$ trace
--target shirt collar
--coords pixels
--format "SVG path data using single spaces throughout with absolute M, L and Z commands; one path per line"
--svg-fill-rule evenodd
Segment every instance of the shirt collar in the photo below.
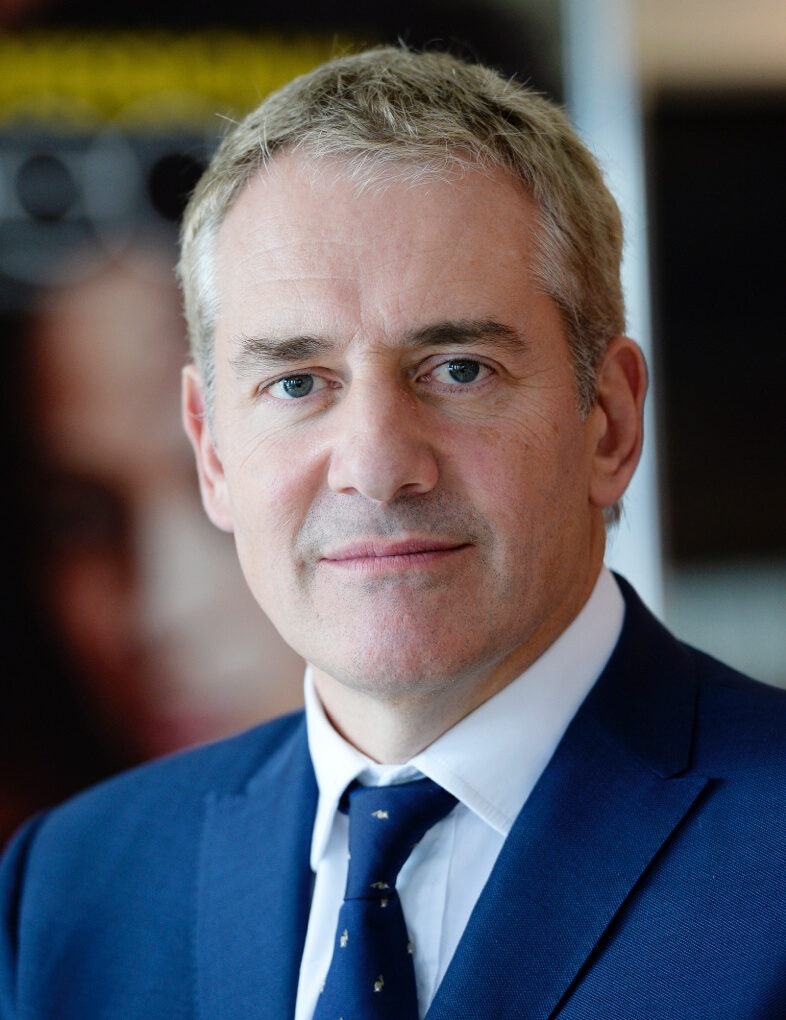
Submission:
M 379 765 L 342 738 L 326 717 L 315 691 L 310 667 L 305 675 L 305 705 L 309 747 L 320 791 L 312 839 L 311 866 L 315 870 L 325 851 L 339 800 L 347 786 L 356 779 L 379 785 L 406 781 L 424 774 L 438 783 L 500 834 L 506 836 L 580 705 L 605 666 L 619 638 L 624 616 L 624 600 L 612 575 L 604 566 L 588 601 L 568 627 L 526 671 L 404 765 Z
M 308 742 L 319 790 L 318 806 L 312 835 L 311 866 L 314 871 L 325 851 L 341 796 L 350 784 L 361 777 L 367 785 L 385 785 L 421 777 L 421 773 L 411 765 L 381 765 L 350 744 L 337 732 L 328 719 L 315 690 L 311 668 L 307 666 L 304 682 L 304 696 Z

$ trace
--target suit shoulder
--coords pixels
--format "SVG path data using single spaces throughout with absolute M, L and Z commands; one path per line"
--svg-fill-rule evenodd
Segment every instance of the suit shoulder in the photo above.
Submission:
M 113 820 L 126 827 L 132 826 L 136 817 L 142 822 L 153 818 L 185 821 L 190 812 L 199 811 L 207 794 L 228 795 L 241 792 L 258 772 L 305 736 L 304 715 L 300 711 L 268 722 L 237 735 L 206 745 L 178 752 L 118 774 L 82 792 L 45 814 L 41 830 L 48 835 L 55 829 L 60 837 L 97 822 L 110 826 Z
M 698 692 L 698 742 L 704 755 L 710 755 L 717 761 L 734 758 L 740 765 L 754 766 L 758 763 L 771 774 L 774 769 L 786 773 L 786 690 L 755 680 L 699 650 L 684 646 L 695 664 Z
M 660 716 L 673 722 L 680 713 L 687 719 L 693 719 L 694 697 L 696 706 L 696 736 L 700 740 L 715 734 L 731 756 L 744 749 L 754 755 L 772 746 L 786 751 L 786 690 L 763 683 L 745 675 L 726 664 L 680 640 L 650 613 L 624 578 L 615 575 L 626 604 L 625 622 L 620 639 L 610 662 L 624 678 L 633 668 L 641 681 L 645 678 L 655 702 L 661 701 Z M 786 769 L 786 754 L 781 755 Z
M 735 704 L 744 714 L 751 713 L 757 717 L 762 713 L 769 717 L 773 715 L 775 724 L 781 726 L 786 715 L 786 689 L 763 682 L 742 673 L 708 654 L 688 645 L 683 645 L 695 664 L 696 674 L 700 689 L 708 703 L 712 704 L 715 700 L 722 701 L 727 705 Z
M 233 738 L 171 756 L 112 778 L 29 822 L 10 845 L 0 866 L 0 1015 L 15 1015 L 11 1002 L 58 1001 L 56 989 L 72 989 L 72 962 L 76 960 L 84 983 L 63 1017 L 98 1015 L 81 995 L 91 996 L 96 988 L 114 988 L 118 1005 L 123 995 L 140 995 L 139 1009 L 146 1009 L 147 992 L 156 985 L 185 994 L 190 982 L 191 934 L 195 928 L 199 879 L 207 825 L 215 800 L 233 805 L 254 800 L 249 794 L 261 792 L 263 802 L 314 786 L 302 713 L 274 721 Z M 257 834 L 261 842 L 268 838 L 263 826 Z M 145 973 L 145 986 L 135 980 L 138 973 Z M 29 1008 L 29 1015 L 44 1015 L 44 1011 Z M 151 1015 L 129 1008 L 129 1015 Z
M 9 846 L 0 866 L 0 904 L 15 903 L 25 890 L 29 913 L 40 913 L 57 902 L 58 910 L 67 911 L 67 902 L 80 903 L 88 913 L 104 909 L 103 902 L 112 903 L 112 889 L 136 889 L 142 902 L 149 886 L 157 889 L 159 898 L 168 897 L 172 913 L 188 898 L 188 888 L 195 873 L 201 828 L 208 799 L 239 796 L 262 781 L 284 790 L 288 775 L 301 782 L 310 770 L 303 713 L 295 713 L 219 742 L 179 753 L 125 772 L 85 791 L 27 823 Z

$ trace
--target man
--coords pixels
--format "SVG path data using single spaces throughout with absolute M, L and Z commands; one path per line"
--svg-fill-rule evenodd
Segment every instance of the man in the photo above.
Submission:
M 30 824 L 10 850 L 3 876 L 5 927 L 0 998 L 7 1017 L 409 1018 L 778 1017 L 786 1001 L 786 923 L 779 898 L 784 862 L 784 698 L 676 642 L 603 567 L 604 517 L 612 517 L 639 458 L 645 370 L 640 351 L 623 333 L 619 216 L 594 163 L 556 109 L 519 86 L 444 56 L 380 50 L 328 64 L 271 97 L 229 135 L 191 201 L 180 263 L 195 359 L 184 375 L 184 417 L 196 454 L 205 506 L 215 525 L 233 532 L 251 590 L 286 639 L 307 659 L 306 712 L 115 780 Z M 395 823 L 421 818 L 398 840 Z

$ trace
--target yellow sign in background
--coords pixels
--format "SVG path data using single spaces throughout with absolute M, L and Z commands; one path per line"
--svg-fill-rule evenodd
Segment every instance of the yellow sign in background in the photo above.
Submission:
M 256 104 L 269 92 L 349 47 L 332 37 L 260 35 L 227 31 L 212 30 L 185 34 L 165 31 L 121 32 L 37 32 L 0 36 L 0 127 L 24 119 L 53 122 L 67 129 L 66 121 L 87 123 L 97 117 L 117 121 L 130 128 L 174 124 L 204 129 L 212 118 L 241 115 Z

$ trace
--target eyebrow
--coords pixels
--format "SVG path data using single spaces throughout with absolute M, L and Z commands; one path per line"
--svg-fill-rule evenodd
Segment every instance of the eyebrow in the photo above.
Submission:
M 448 320 L 432 324 L 407 332 L 404 338 L 407 346 L 412 347 L 461 345 L 490 343 L 519 352 L 527 347 L 526 341 L 517 330 L 494 320 L 463 320 Z
M 311 358 L 334 348 L 334 344 L 330 340 L 321 337 L 306 335 L 287 337 L 250 337 L 242 334 L 233 341 L 239 352 L 231 359 L 232 366 L 238 375 L 254 372 L 260 364 L 285 364 Z
M 440 321 L 404 332 L 403 341 L 405 347 L 415 349 L 422 347 L 459 346 L 489 343 L 519 354 L 527 349 L 528 344 L 524 337 L 512 327 L 491 319 L 481 320 L 460 319 Z M 337 344 L 329 338 L 305 334 L 286 337 L 259 337 L 240 334 L 234 342 L 239 351 L 230 361 L 238 376 L 253 372 L 262 364 L 287 364 L 316 357 L 334 350 Z

